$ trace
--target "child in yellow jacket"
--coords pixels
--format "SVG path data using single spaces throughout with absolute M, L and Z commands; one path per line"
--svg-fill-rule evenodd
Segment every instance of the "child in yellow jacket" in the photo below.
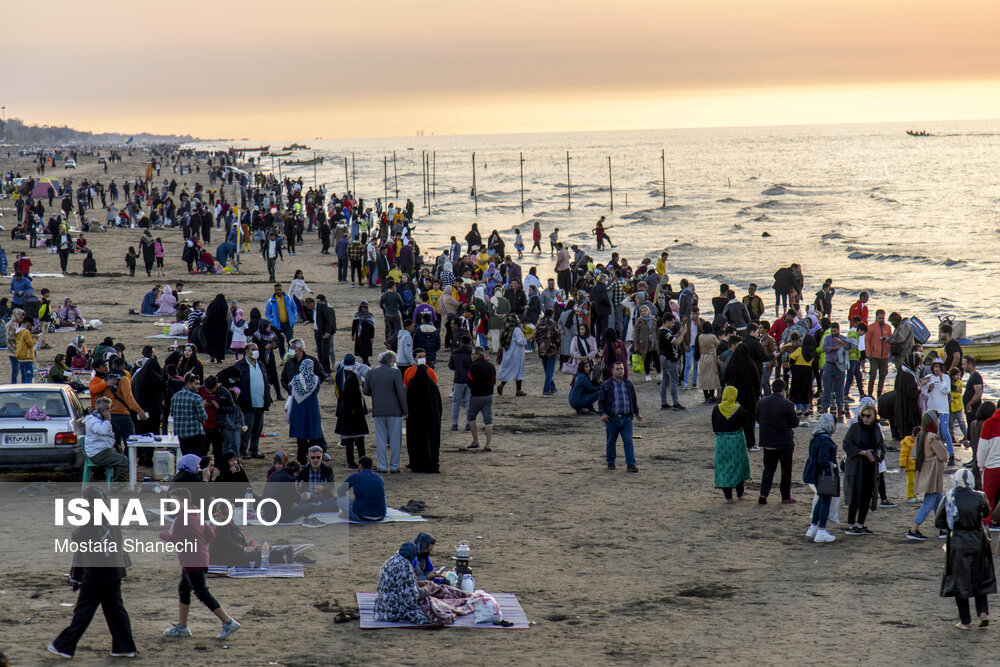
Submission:
M 916 437 L 920 431 L 920 427 L 913 428 L 912 434 L 902 439 L 900 443 L 900 450 L 899 467 L 906 471 L 906 502 L 917 502 L 919 499 L 914 492 L 914 487 L 916 467 L 915 461 L 910 456 Z

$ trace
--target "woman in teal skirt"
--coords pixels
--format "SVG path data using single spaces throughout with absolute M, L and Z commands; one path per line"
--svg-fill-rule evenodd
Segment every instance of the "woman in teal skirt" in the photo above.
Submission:
M 750 417 L 737 402 L 738 390 L 732 386 L 726 386 L 723 392 L 721 402 L 714 407 L 712 415 L 712 426 L 716 436 L 714 464 L 715 487 L 722 489 L 727 503 L 733 503 L 733 490 L 735 487 L 737 498 L 742 499 L 744 492 L 744 482 L 750 478 L 750 470 L 749 459 L 744 432 L 744 427 Z

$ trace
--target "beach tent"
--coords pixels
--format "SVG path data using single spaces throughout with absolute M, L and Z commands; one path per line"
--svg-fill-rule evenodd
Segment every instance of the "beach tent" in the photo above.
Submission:
M 44 199 L 48 197 L 48 189 L 51 184 L 57 196 L 61 190 L 60 189 L 58 181 L 48 178 L 41 178 L 35 183 L 32 195 L 35 199 Z

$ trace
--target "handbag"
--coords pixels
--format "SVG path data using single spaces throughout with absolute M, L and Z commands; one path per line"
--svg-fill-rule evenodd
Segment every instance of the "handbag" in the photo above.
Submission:
M 561 372 L 565 374 L 572 375 L 577 374 L 579 367 L 579 360 L 568 360 L 562 364 L 561 368 Z
M 839 476 L 831 472 L 827 474 L 820 473 L 817 477 L 816 485 L 816 491 L 818 495 L 837 497 L 840 495 L 840 491 Z
M 631 359 L 631 363 L 633 372 L 638 373 L 643 373 L 645 370 L 644 358 L 643 355 L 637 354 L 632 354 Z

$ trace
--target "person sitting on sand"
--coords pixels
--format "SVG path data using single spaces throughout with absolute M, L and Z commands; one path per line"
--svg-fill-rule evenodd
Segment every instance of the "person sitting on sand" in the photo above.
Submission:
M 83 327 L 85 322 L 77 306 L 73 303 L 71 298 L 67 297 L 64 301 L 63 305 L 60 309 L 58 315 L 58 326 L 63 327 Z
M 177 299 L 174 295 L 169 285 L 164 285 L 162 294 L 157 298 L 156 303 L 158 306 L 157 315 L 166 316 L 175 314 L 176 310 Z
M 147 316 L 153 316 L 157 314 L 157 301 L 160 295 L 161 291 L 159 286 L 154 286 L 151 290 L 144 295 L 140 308 L 140 314 Z
M 86 240 L 82 231 L 77 237 L 75 243 L 76 247 L 75 252 L 82 253 L 86 251 L 87 247 L 87 238 Z
M 96 261 L 93 256 L 93 252 L 88 249 L 87 254 L 83 261 L 82 268 L 82 275 L 86 277 L 96 277 L 98 273 Z
M 436 543 L 435 538 L 426 532 L 419 532 L 413 542 L 417 549 L 418 553 L 414 566 L 415 575 L 418 581 L 424 581 L 433 579 L 434 570 L 434 566 L 431 560 L 430 555 Z
M 342 515 L 347 517 L 352 521 L 366 521 L 371 522 L 384 520 L 386 513 L 386 503 L 384 482 L 381 476 L 374 473 L 372 469 L 373 463 L 370 457 L 362 456 L 358 461 L 359 470 L 347 477 L 337 490 L 338 500 L 338 505 Z M 350 489 L 355 493 L 352 501 L 348 496 Z
M 373 611 L 374 619 L 378 621 L 404 623 L 418 625 L 445 625 L 454 623 L 458 615 L 465 615 L 473 611 L 468 601 L 472 594 L 453 587 L 427 581 L 417 582 L 412 564 L 419 554 L 417 548 L 411 541 L 401 545 L 398 552 L 385 561 L 381 568 Z

